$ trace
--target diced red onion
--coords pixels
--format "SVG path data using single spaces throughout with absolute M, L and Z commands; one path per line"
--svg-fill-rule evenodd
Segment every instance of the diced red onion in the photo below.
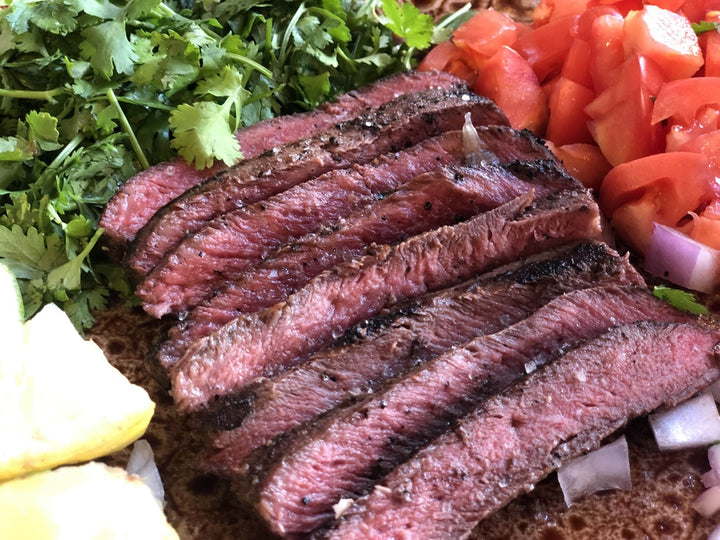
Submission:
M 714 444 L 709 447 L 708 452 L 708 460 L 711 468 L 720 473 L 720 445 Z
M 159 503 L 164 507 L 165 503 L 164 493 L 164 489 L 159 471 L 156 465 L 153 452 L 149 443 L 142 439 L 135 442 L 126 467 L 126 471 L 141 478 L 148 486 Z
M 631 482 L 628 447 L 626 439 L 624 435 L 617 440 L 583 456 L 574 459 L 561 466 L 558 471 L 558 480 L 562 489 L 565 501 L 568 507 L 587 495 L 603 490 L 612 489 L 620 489 L 627 490 L 631 489 Z
M 710 533 L 707 540 L 720 540 L 720 525 L 716 527 L 710 532 Z
M 697 512 L 706 517 L 710 517 L 720 510 L 720 485 L 711 487 L 705 491 L 693 501 L 692 506 Z
M 480 138 L 478 133 L 472 121 L 470 113 L 466 113 L 465 120 L 462 131 L 463 135 L 463 148 L 465 155 L 467 164 L 471 166 L 477 166 L 483 164 L 497 163 L 498 159 L 496 155 L 488 150 L 486 146 Z
M 653 223 L 653 228 L 644 263 L 645 270 L 683 287 L 703 292 L 712 292 L 718 281 L 718 269 L 720 265 L 720 252 L 694 240 L 681 232 L 664 225 Z
M 720 484 L 720 478 L 714 469 L 712 469 L 701 475 L 701 482 L 705 488 L 709 488 Z
M 705 393 L 700 396 L 684 402 L 669 410 L 650 415 L 649 419 L 657 444 L 661 450 L 676 450 L 706 446 L 720 440 L 720 416 L 715 402 L 711 394 Z

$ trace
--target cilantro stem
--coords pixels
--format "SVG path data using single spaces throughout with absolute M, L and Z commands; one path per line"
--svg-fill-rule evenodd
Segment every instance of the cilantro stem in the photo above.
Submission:
M 20 99 L 43 100 L 53 103 L 55 102 L 54 97 L 60 95 L 63 91 L 62 87 L 44 91 L 22 90 L 13 90 L 0 88 L 0 96 Z
M 259 63 L 245 56 L 231 53 L 226 53 L 225 55 L 226 57 L 246 64 L 252 67 L 263 75 L 269 78 L 273 78 L 273 74 L 271 70 Z
M 307 9 L 304 2 L 300 4 L 300 5 L 290 21 L 289 21 L 283 36 L 279 57 L 279 63 L 281 66 L 285 64 L 287 56 L 287 49 L 291 35 L 301 17 L 303 16 Z
M 464 5 L 464 6 L 441 20 L 436 26 L 437 29 L 452 27 L 454 21 L 462 17 L 471 9 L 472 5 L 468 3 Z
M 132 147 L 143 169 L 149 168 L 150 164 L 143 151 L 128 120 L 123 111 L 112 88 L 107 88 L 106 95 L 111 104 L 115 107 L 119 115 L 120 122 L 124 132 L 128 135 Z

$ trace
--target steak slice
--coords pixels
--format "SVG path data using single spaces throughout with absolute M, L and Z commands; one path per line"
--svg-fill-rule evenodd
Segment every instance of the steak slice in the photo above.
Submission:
M 203 410 L 210 401 L 239 390 L 256 377 L 279 373 L 328 344 L 352 326 L 376 314 L 387 305 L 462 282 L 476 274 L 525 256 L 574 240 L 596 238 L 600 235 L 600 219 L 597 205 L 587 191 L 565 191 L 534 202 L 531 193 L 463 223 L 434 230 L 412 238 L 396 246 L 377 246 L 374 253 L 334 268 L 320 275 L 286 300 L 264 310 L 237 318 L 210 335 L 194 343 L 173 369 L 173 395 L 180 412 Z
M 215 439 L 215 445 L 223 449 L 209 461 L 216 470 L 227 473 L 240 470 L 247 456 L 254 450 L 270 443 L 273 438 L 304 423 L 346 401 L 358 399 L 373 392 L 388 379 L 405 373 L 413 367 L 481 335 L 497 332 L 529 315 L 553 298 L 568 291 L 610 283 L 643 286 L 644 281 L 628 261 L 601 243 L 588 242 L 546 252 L 522 264 L 516 263 L 458 286 L 409 303 L 364 323 L 344 338 L 343 344 L 320 352 L 309 361 L 276 377 L 263 380 L 252 388 L 251 400 L 246 406 L 229 412 L 237 415 L 230 423 L 227 414 L 220 415 L 218 428 L 229 430 L 239 418 L 243 422 L 234 430 L 221 432 Z
M 247 269 L 196 307 L 170 331 L 169 339 L 159 347 L 155 357 L 160 365 L 167 369 L 178 360 L 192 342 L 205 336 L 243 313 L 248 313 L 271 306 L 284 299 L 322 271 L 361 255 L 365 247 L 363 242 L 383 243 L 387 241 L 366 231 L 352 217 L 340 222 L 338 229 L 330 228 L 321 233 L 313 233 L 270 255 L 259 264 Z M 518 178 L 529 184 L 542 185 L 549 189 L 569 188 L 578 184 L 555 167 L 552 155 L 527 132 L 518 132 L 502 126 L 478 130 L 489 153 L 494 154 L 500 163 L 495 165 L 486 164 L 485 168 L 498 177 L 490 188 L 497 201 L 511 192 L 518 193 L 517 188 L 528 189 Z M 377 232 L 383 230 L 358 214 L 355 218 L 362 219 Z M 505 162 L 507 171 L 494 168 Z
M 434 89 L 401 96 L 380 107 L 349 121 L 340 123 L 309 138 L 291 143 L 252 159 L 246 160 L 192 188 L 157 212 L 138 233 L 128 252 L 127 265 L 136 276 L 144 276 L 173 248 L 186 236 L 197 232 L 211 220 L 232 210 L 264 199 L 333 169 L 348 168 L 354 163 L 366 163 L 380 155 L 406 148 L 427 138 L 451 130 L 463 127 L 465 114 L 471 112 L 473 122 L 479 125 L 494 124 L 508 125 L 505 116 L 490 100 L 470 93 L 463 84 L 448 89 Z
M 143 300 L 146 311 L 153 312 L 159 304 L 174 313 L 193 307 L 212 291 L 228 280 L 236 279 L 242 271 L 259 263 L 270 251 L 295 238 L 313 232 L 322 225 L 336 220 L 362 208 L 396 190 L 416 176 L 432 171 L 442 165 L 461 165 L 464 155 L 462 131 L 454 131 L 422 142 L 408 150 L 382 156 L 373 163 L 329 172 L 269 198 L 217 218 L 195 234 L 185 239 L 156 266 L 137 289 L 137 293 Z
M 236 133 L 244 159 L 253 158 L 274 147 L 308 137 L 339 122 L 357 116 L 369 107 L 377 107 L 403 94 L 434 88 L 449 88 L 459 83 L 456 77 L 444 72 L 424 72 L 408 71 L 378 81 L 363 88 L 339 96 L 336 101 L 325 103 L 313 111 L 272 118 L 247 127 Z M 115 248 L 124 249 L 125 244 L 129 243 L 157 210 L 195 185 L 228 167 L 221 162 L 209 168 L 198 170 L 183 160 L 178 159 L 157 164 L 129 179 L 106 206 L 99 224 L 105 229 L 104 238 Z
M 375 483 L 413 453 L 447 429 L 452 421 L 468 413 L 484 400 L 518 380 L 529 371 L 556 358 L 569 347 L 602 334 L 610 327 L 640 321 L 691 322 L 691 316 L 656 298 L 644 288 L 609 286 L 569 292 L 551 301 L 529 317 L 498 333 L 479 337 L 463 346 L 431 360 L 351 407 L 336 409 L 323 419 L 286 439 L 275 443 L 268 451 L 263 448 L 248 465 L 248 486 L 254 486 L 258 499 L 256 506 L 273 531 L 280 535 L 308 533 L 332 520 L 334 516 L 333 506 L 342 498 L 355 498 L 368 492 Z
M 643 322 L 614 328 L 599 337 L 586 342 L 502 393 L 485 402 L 456 425 L 387 476 L 373 492 L 357 501 L 327 536 L 333 538 L 458 538 L 466 536 L 479 521 L 534 485 L 566 460 L 598 447 L 602 441 L 631 419 L 648 413 L 663 405 L 681 401 L 720 377 L 717 360 L 720 332 L 688 323 Z

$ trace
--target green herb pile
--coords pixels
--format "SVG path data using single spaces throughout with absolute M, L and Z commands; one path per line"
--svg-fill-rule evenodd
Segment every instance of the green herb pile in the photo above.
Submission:
M 144 167 L 180 155 L 202 169 L 219 159 L 230 165 L 242 156 L 232 132 L 239 128 L 276 115 L 311 108 L 343 92 L 414 65 L 414 52 L 440 40 L 442 31 L 411 4 L 387 0 L 363 1 L 340 0 L 255 2 L 250 0 L 160 2 L 156 0 L 14 0 L 5 4 L 0 0 L 0 259 L 19 277 L 27 318 L 48 301 L 62 306 L 79 329 L 92 325 L 91 310 L 104 308 L 111 290 L 130 299 L 131 291 L 122 270 L 104 258 L 97 224 L 104 205 L 124 181 Z

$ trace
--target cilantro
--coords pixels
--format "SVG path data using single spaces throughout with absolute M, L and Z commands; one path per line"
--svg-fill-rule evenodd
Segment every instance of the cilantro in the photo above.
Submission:
M 696 301 L 694 295 L 686 291 L 664 286 L 654 286 L 653 293 L 654 296 L 667 302 L 673 306 L 684 311 L 687 311 L 693 314 L 707 314 L 708 311 L 706 307 Z
M 449 29 L 437 27 L 411 3 L 393 0 L 285 0 L 273 2 L 246 0 L 116 0 L 66 0 L 62 1 L 10 0 L 0 11 L 0 258 L 18 275 L 28 317 L 47 302 L 56 302 L 66 310 L 79 330 L 93 324 L 92 311 L 104 308 L 111 292 L 132 301 L 131 287 L 121 268 L 105 258 L 97 225 L 104 206 L 124 181 L 150 165 L 179 155 L 203 169 L 218 160 L 230 165 L 241 157 L 234 130 L 279 114 L 310 109 L 340 94 L 394 72 L 414 67 L 416 51 L 442 39 Z
M 714 31 L 718 31 L 720 26 L 718 23 L 706 21 L 701 21 L 697 23 L 691 23 L 692 28 L 696 35 L 700 35 L 704 33 Z

